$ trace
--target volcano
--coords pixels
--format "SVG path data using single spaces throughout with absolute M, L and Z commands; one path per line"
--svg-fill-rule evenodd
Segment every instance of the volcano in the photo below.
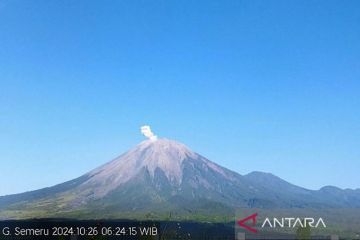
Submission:
M 149 217 L 164 218 L 171 213 L 186 219 L 214 216 L 224 216 L 233 214 L 235 208 L 244 207 L 272 208 L 283 207 L 295 208 L 312 207 L 360 207 L 360 190 L 342 189 L 328 186 L 316 191 L 307 189 L 293 185 L 269 173 L 255 172 L 246 175 L 242 175 L 220 166 L 192 150 L 183 144 L 175 141 L 161 138 L 146 140 L 113 160 L 91 171 L 76 179 L 51 187 L 24 193 L 0 197 L 0 219 L 44 217 L 104 218 L 140 218 Z

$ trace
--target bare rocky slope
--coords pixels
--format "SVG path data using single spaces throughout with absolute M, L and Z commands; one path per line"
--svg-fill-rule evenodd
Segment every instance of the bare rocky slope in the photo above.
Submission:
M 360 207 L 360 190 L 344 190 L 333 187 L 326 187 L 316 191 L 305 189 L 291 184 L 269 173 L 255 172 L 245 175 L 241 175 L 218 165 L 191 150 L 183 144 L 167 139 L 147 140 L 115 159 L 76 179 L 51 187 L 35 191 L 0 197 L 0 219 L 40 217 L 61 217 L 94 218 L 115 217 L 138 218 L 151 217 L 164 218 L 171 213 L 186 218 L 196 218 L 231 215 L 234 208 L 243 207 L 275 208 L 280 207 L 286 208 L 323 207 Z

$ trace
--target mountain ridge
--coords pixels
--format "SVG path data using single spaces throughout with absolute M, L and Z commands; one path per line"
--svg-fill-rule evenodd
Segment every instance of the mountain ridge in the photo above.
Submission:
M 360 191 L 326 187 L 317 190 L 311 190 L 294 185 L 272 174 L 255 171 L 245 175 L 240 174 L 223 167 L 194 152 L 185 145 L 172 140 L 159 138 L 142 142 L 120 156 L 77 178 L 48 188 L 12 195 L 0 197 L 0 218 L 18 218 L 59 216 L 96 217 L 106 216 L 121 217 L 121 215 L 115 213 L 121 212 L 130 216 L 142 216 L 150 212 L 160 214 L 167 212 L 177 212 L 185 216 L 192 215 L 208 215 L 215 214 L 213 208 L 222 213 L 229 213 L 233 208 L 244 207 L 275 208 L 280 207 L 296 208 L 311 207 L 360 207 Z

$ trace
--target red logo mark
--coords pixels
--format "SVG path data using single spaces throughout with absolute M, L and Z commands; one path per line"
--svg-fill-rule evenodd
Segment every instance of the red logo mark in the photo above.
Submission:
M 250 220 L 252 220 L 252 224 L 250 225 L 254 226 L 256 225 L 256 221 L 257 213 L 256 213 L 254 214 L 253 214 L 241 220 L 237 221 L 238 225 L 254 233 L 257 233 L 257 230 L 256 229 L 249 226 L 244 223 Z

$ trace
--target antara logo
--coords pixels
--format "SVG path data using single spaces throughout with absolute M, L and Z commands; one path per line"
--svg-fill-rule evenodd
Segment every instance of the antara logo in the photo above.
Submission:
M 287 218 L 283 218 L 277 219 L 279 218 L 273 218 L 272 221 L 268 218 L 266 218 L 261 227 L 263 228 L 263 227 L 267 226 L 271 228 L 277 228 L 275 227 L 286 228 L 284 227 L 293 228 L 300 227 L 305 228 L 308 226 L 312 228 L 318 228 L 320 224 L 326 229 L 326 225 L 322 218 L 319 218 L 316 222 L 314 218 L 312 218 L 306 217 L 302 219 L 301 218 L 285 217 Z
M 315 228 L 322 227 L 326 228 L 326 225 L 323 219 L 321 218 L 316 219 L 311 217 L 300 218 L 298 217 L 290 217 L 278 218 L 274 217 L 272 218 L 266 217 L 262 224 L 261 223 L 261 228 L 269 227 L 272 228 L 290 228 L 305 227 L 310 226 L 308 227 Z M 258 213 L 253 213 L 255 214 L 250 215 L 245 218 L 238 220 L 237 223 L 239 226 L 251 232 L 256 233 L 257 233 L 257 229 L 254 227 L 256 226 Z
M 245 222 L 247 222 L 251 220 L 252 222 L 252 226 L 256 226 L 256 218 L 258 214 L 256 213 L 253 214 L 243 219 L 238 221 L 238 225 L 254 233 L 258 232 L 257 231 L 256 229 L 245 224 Z

